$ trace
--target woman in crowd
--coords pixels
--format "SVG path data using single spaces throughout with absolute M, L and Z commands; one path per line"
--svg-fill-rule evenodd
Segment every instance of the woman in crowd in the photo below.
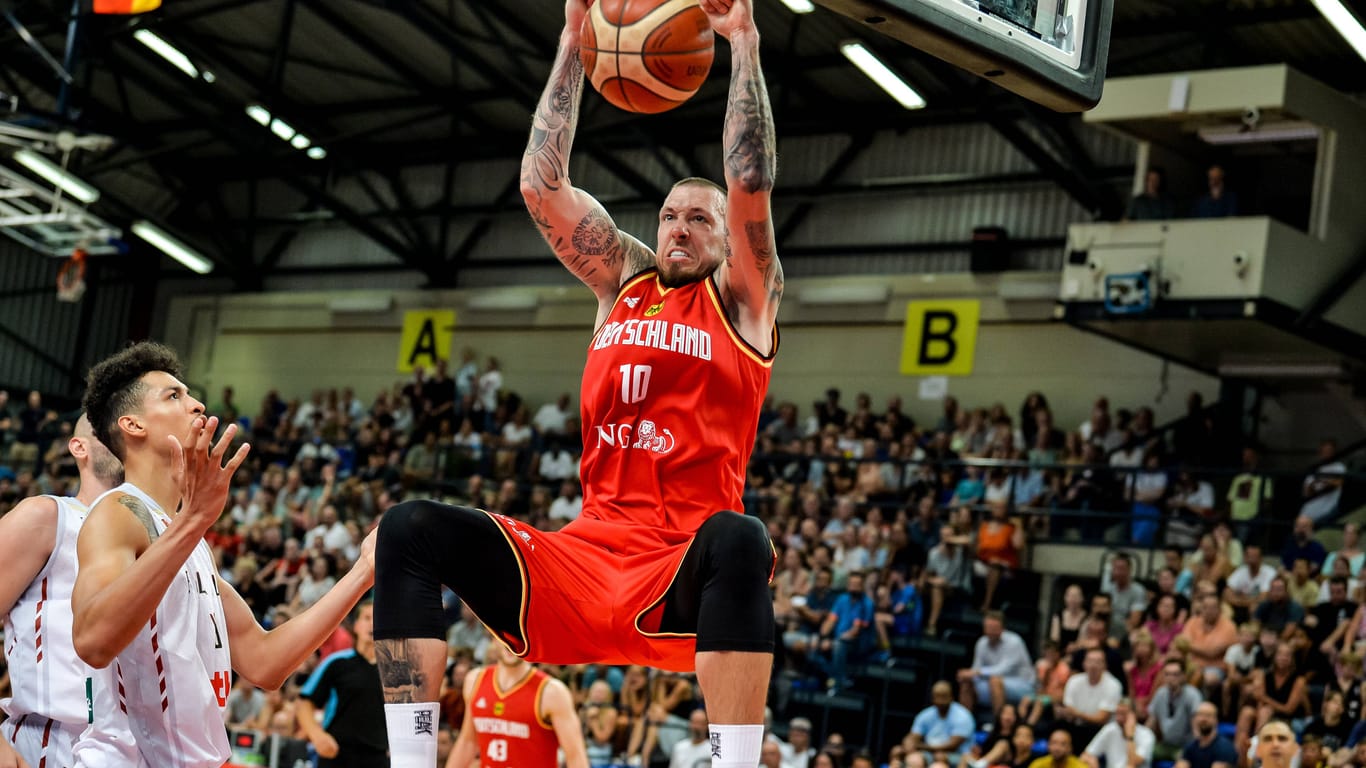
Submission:
M 988 768 L 992 766 L 1007 766 L 1011 768 L 1027 768 L 1033 760 L 1034 728 L 1028 723 L 1020 722 L 1013 727 L 1010 738 L 997 741 L 987 753 L 977 760 L 968 760 L 966 756 L 959 762 L 961 768 Z
M 1049 640 L 1057 644 L 1065 656 L 1076 649 L 1079 636 L 1087 615 L 1084 593 L 1079 585 L 1073 584 L 1067 587 L 1063 596 L 1063 607 L 1050 618 Z
M 1011 755 L 1012 748 L 1012 738 L 1017 726 L 1022 723 L 1015 705 L 1006 704 L 996 715 L 992 726 L 986 737 L 980 745 L 975 744 L 963 753 L 959 760 L 959 768 L 978 768 L 999 765 L 1003 762 L 1000 758 Z
M 1143 629 L 1147 631 L 1152 639 L 1158 656 L 1166 656 L 1174 639 L 1181 633 L 1183 626 L 1177 614 L 1177 600 L 1173 594 L 1161 594 L 1155 602 L 1154 617 L 1144 624 Z
M 1298 671 L 1292 646 L 1288 643 L 1280 643 L 1276 649 L 1270 667 L 1254 673 L 1250 695 L 1251 703 L 1243 708 L 1238 720 L 1235 741 L 1241 753 L 1245 753 L 1250 742 L 1251 734 L 1257 731 L 1269 720 L 1275 718 L 1289 720 L 1307 714 L 1308 707 L 1307 686 L 1304 676 Z
M 1020 567 L 1022 553 L 1025 545 L 1025 530 L 1021 521 L 1008 517 L 1006 504 L 994 504 L 989 507 L 988 517 L 983 520 L 978 529 L 976 554 L 979 568 L 985 571 L 985 589 L 980 609 L 985 612 L 991 608 L 997 588 L 1001 579 Z
M 1157 651 L 1154 636 L 1146 629 L 1140 628 L 1131 636 L 1132 657 L 1123 663 L 1127 676 L 1129 693 L 1132 699 L 1134 715 L 1141 721 L 1146 721 L 1148 716 L 1148 704 L 1155 689 L 1156 681 L 1164 660 Z

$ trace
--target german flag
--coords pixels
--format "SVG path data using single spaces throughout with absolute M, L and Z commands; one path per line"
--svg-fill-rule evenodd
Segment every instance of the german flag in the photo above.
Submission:
M 161 0 L 94 0 L 93 9 L 95 14 L 117 14 L 124 15 L 145 13 L 161 7 Z

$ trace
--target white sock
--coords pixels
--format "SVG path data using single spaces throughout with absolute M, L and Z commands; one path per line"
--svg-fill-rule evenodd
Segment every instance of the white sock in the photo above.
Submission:
M 436 732 L 439 726 L 439 704 L 435 702 L 400 704 L 386 703 L 384 707 L 388 741 L 390 748 L 390 768 L 435 768 L 437 759 Z
M 712 768 L 756 768 L 759 762 L 764 736 L 764 728 L 762 724 L 748 725 L 723 725 L 709 724 Z M 393 768 L 399 768 L 396 764 Z

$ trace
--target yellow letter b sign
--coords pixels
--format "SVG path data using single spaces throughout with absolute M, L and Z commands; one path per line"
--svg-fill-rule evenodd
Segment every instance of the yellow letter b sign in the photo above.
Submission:
M 981 304 L 976 300 L 949 300 L 945 301 L 913 301 L 908 303 L 900 370 L 903 375 L 926 376 L 941 375 L 966 376 L 972 373 Z

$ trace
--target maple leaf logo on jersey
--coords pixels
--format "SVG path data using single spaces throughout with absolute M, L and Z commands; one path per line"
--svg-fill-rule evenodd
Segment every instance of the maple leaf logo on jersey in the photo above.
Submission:
M 637 297 L 627 297 L 623 300 L 630 308 L 634 309 L 638 304 L 641 298 Z

